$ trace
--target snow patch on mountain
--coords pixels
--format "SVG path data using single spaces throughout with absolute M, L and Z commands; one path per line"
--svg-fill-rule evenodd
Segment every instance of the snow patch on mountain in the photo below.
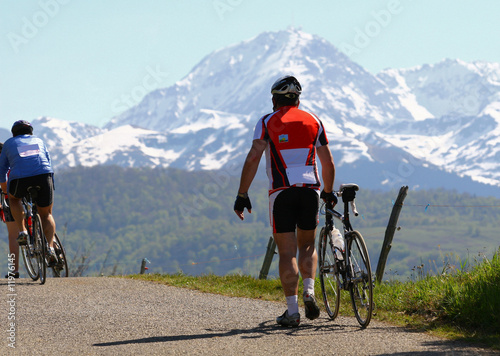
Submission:
M 405 91 L 406 87 L 414 94 L 418 104 L 425 108 L 436 118 L 444 116 L 467 116 L 479 115 L 482 110 L 492 102 L 498 101 L 498 96 L 500 92 L 500 63 L 477 62 L 469 63 L 459 60 L 446 59 L 434 65 L 423 65 L 408 69 L 395 70 L 391 69 L 379 73 L 378 77 L 385 81 L 392 87 L 392 91 Z

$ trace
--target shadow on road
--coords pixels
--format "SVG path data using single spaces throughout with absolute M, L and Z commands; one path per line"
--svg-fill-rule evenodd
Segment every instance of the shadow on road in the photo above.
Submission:
M 367 329 L 363 329 L 354 324 L 350 325 L 343 325 L 335 323 L 327 318 L 320 318 L 311 323 L 307 321 L 297 328 L 287 328 L 277 325 L 274 320 L 264 321 L 257 326 L 246 329 L 232 329 L 228 330 L 206 329 L 203 333 L 171 335 L 167 336 L 157 336 L 125 340 L 112 341 L 92 344 L 95 347 L 105 347 L 132 344 L 138 344 L 159 343 L 196 340 L 226 337 L 239 337 L 242 339 L 258 339 L 267 336 L 285 335 L 296 337 L 331 335 L 335 334 L 337 339 L 341 334 L 365 333 L 386 335 L 391 334 L 396 338 L 398 333 L 403 332 L 403 329 L 392 326 L 382 327 L 371 327 Z M 424 342 L 425 345 L 429 346 L 434 350 L 405 352 L 385 353 L 379 356 L 434 355 L 455 355 L 469 355 L 474 354 L 486 355 L 500 354 L 496 351 L 492 350 L 477 350 L 465 349 L 468 351 L 462 351 L 461 347 L 466 347 L 467 345 L 448 340 Z
M 273 320 L 261 323 L 256 327 L 245 329 L 235 329 L 227 330 L 205 329 L 207 333 L 197 334 L 188 334 L 165 336 L 158 336 L 127 340 L 115 341 L 93 344 L 93 346 L 103 347 L 130 344 L 156 343 L 161 342 L 188 341 L 198 339 L 205 339 L 225 337 L 239 336 L 244 339 L 257 339 L 268 335 L 281 334 L 292 336 L 303 336 L 325 332 L 329 333 L 334 332 L 351 332 L 362 329 L 357 327 L 345 326 L 331 323 L 311 324 L 303 323 L 299 328 L 288 328 L 277 325 Z

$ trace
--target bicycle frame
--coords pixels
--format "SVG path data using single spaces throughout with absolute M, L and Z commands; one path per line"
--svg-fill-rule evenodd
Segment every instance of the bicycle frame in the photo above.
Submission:
M 334 225 L 331 218 L 334 217 L 341 221 L 343 225 L 344 233 L 351 231 L 354 231 L 350 221 L 349 210 L 349 205 L 351 205 L 351 209 L 356 217 L 360 214 L 357 211 L 356 206 L 354 201 L 349 201 L 343 202 L 344 206 L 344 215 L 334 210 L 331 203 L 326 203 L 326 208 L 325 210 L 327 226 L 330 222 L 332 230 Z
M 354 201 L 349 202 L 343 202 L 344 206 L 344 215 L 333 209 L 332 203 L 325 203 L 325 214 L 326 226 L 329 231 L 333 231 L 334 225 L 333 217 L 341 221 L 343 228 L 343 237 L 344 241 L 345 251 L 342 253 L 345 261 L 344 266 L 351 266 L 350 260 L 350 253 L 349 248 L 350 244 L 348 242 L 349 232 L 354 231 L 350 221 L 349 210 L 349 206 L 350 204 L 353 211 L 356 216 L 358 215 L 354 202 Z M 353 274 L 353 271 L 347 271 L 344 269 L 339 271 L 343 278 L 343 284 L 342 289 L 347 290 L 349 285 L 351 282 L 351 278 Z
M 29 192 L 27 196 L 22 198 L 22 203 L 23 207 L 25 210 L 25 216 L 26 224 L 30 223 L 28 220 L 32 219 L 31 220 L 31 224 L 33 223 L 33 217 L 37 215 L 38 213 L 37 209 L 36 204 L 34 201 L 35 197 L 33 196 L 31 192 Z M 26 226 L 27 229 L 29 229 L 29 226 Z

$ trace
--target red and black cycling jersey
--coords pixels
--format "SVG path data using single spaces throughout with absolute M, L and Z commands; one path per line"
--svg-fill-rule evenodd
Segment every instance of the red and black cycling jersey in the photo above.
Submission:
M 266 168 L 270 183 L 269 194 L 281 189 L 292 187 L 308 187 L 316 189 L 320 189 L 320 182 L 316 162 L 316 148 L 329 144 L 322 122 L 315 115 L 299 109 L 294 106 L 285 106 L 270 114 L 263 116 L 256 125 L 254 133 L 254 140 L 259 139 L 267 141 L 266 154 Z

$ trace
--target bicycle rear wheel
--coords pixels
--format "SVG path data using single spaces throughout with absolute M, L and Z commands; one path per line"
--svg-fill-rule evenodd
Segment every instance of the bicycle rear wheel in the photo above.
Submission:
M 27 245 L 20 246 L 20 247 L 27 273 L 34 281 L 38 280 L 40 272 L 40 267 L 38 261 L 37 250 L 35 244 L 35 239 L 33 235 L 33 229 L 31 221 L 32 221 L 31 217 L 27 217 L 26 222 L 28 233 L 28 238 Z
M 57 261 L 56 265 L 52 267 L 53 275 L 55 277 L 68 277 L 69 272 L 68 267 L 65 251 L 63 246 L 56 232 L 54 238 L 54 249 L 56 253 Z
M 321 229 L 318 245 L 318 252 L 319 274 L 323 299 L 326 311 L 332 320 L 336 318 L 339 312 L 340 300 L 340 293 L 341 285 L 336 265 L 336 261 L 332 244 L 331 243 L 331 232 L 327 232 L 325 228 Z
M 35 250 L 35 254 L 37 258 L 37 262 L 39 270 L 40 283 L 44 284 L 46 280 L 46 260 L 45 262 L 46 254 L 46 245 L 47 243 L 43 231 L 40 216 L 37 214 L 33 216 L 33 234 Z
M 373 288 L 371 268 L 368 252 L 362 235 L 357 231 L 348 232 L 347 238 L 348 244 L 350 269 L 351 273 L 350 294 L 354 313 L 359 323 L 363 327 L 367 327 L 371 319 L 373 308 Z

